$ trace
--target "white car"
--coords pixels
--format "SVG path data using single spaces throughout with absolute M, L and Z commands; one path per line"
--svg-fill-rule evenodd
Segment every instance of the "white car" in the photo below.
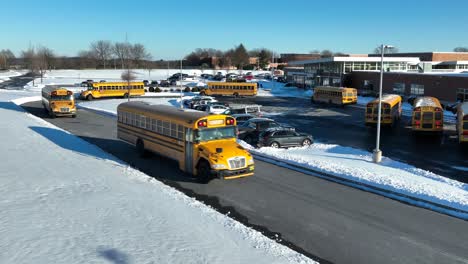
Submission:
M 211 105 L 206 108 L 206 111 L 211 114 L 222 114 L 227 110 L 230 108 L 222 105 Z

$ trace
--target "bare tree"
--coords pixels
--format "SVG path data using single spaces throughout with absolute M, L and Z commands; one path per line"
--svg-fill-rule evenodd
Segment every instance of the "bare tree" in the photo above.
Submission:
M 468 52 L 468 47 L 457 47 L 452 51 L 457 52 Z
M 385 48 L 385 53 L 389 54 L 398 53 L 399 51 L 400 50 L 396 47 L 387 47 L 389 48 Z M 378 46 L 374 49 L 374 54 L 381 54 L 382 50 L 381 51 L 381 47 L 380 45 Z
M 151 59 L 151 55 L 146 49 L 144 45 L 138 43 L 131 46 L 130 53 L 131 59 L 135 62 L 136 66 L 139 66 L 140 65 L 142 60 L 147 60 Z
M 8 49 L 4 49 L 0 51 L 0 69 L 8 69 L 10 66 L 13 59 L 15 59 L 15 56 L 12 51 Z
M 78 52 L 79 62 L 79 67 L 82 68 L 86 68 L 91 67 L 96 68 L 97 66 L 97 61 L 92 52 L 87 50 L 83 50 Z
M 132 71 L 131 70 L 133 63 L 132 65 L 131 56 L 131 46 L 128 42 L 126 43 L 125 43 L 127 48 L 124 51 L 124 59 L 126 67 L 126 71 L 122 72 L 121 79 L 127 82 L 127 94 L 125 95 L 128 99 L 130 102 L 131 90 L 130 82 L 136 79 L 136 74 Z
M 24 62 L 25 67 L 32 73 L 34 74 L 36 71 L 36 62 L 35 57 L 36 59 L 36 54 L 35 50 L 33 46 L 30 46 L 28 49 L 21 52 L 21 56 Z M 33 79 L 33 86 L 34 84 L 34 77 Z
M 95 42 L 91 43 L 90 48 L 90 50 L 96 59 L 100 60 L 105 70 L 107 61 L 111 59 L 112 55 L 112 50 L 113 52 L 111 41 L 100 40 Z
M 123 70 L 125 67 L 125 62 L 128 56 L 127 52 L 128 53 L 130 49 L 128 43 L 124 43 L 118 42 L 114 44 L 113 47 L 112 51 L 115 57 L 120 61 L 121 67 Z
M 40 75 L 41 79 L 41 83 L 43 83 L 43 79 L 44 75 L 49 68 L 50 64 L 50 61 L 53 56 L 53 52 L 48 48 L 42 46 L 38 48 L 33 60 Z

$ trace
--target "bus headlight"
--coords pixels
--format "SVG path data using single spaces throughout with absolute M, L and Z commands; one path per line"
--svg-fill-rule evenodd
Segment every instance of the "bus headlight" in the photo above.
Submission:
M 214 169 L 226 169 L 226 166 L 223 164 L 214 164 L 210 166 Z
M 249 165 L 254 164 L 254 160 L 255 159 L 251 158 L 249 160 L 248 158 L 248 163 Z

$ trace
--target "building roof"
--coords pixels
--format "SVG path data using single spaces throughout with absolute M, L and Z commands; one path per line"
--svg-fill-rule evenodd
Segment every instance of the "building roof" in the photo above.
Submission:
M 290 65 L 314 64 L 318 63 L 335 62 L 380 62 L 382 58 L 378 57 L 360 57 L 354 56 L 352 57 L 331 57 L 323 58 L 315 60 L 310 60 L 296 61 L 290 62 Z M 398 62 L 419 63 L 420 61 L 421 60 L 417 57 L 384 57 L 384 62 Z

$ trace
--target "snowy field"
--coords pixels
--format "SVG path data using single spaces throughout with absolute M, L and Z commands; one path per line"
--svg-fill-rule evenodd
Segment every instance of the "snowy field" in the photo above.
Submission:
M 41 83 L 40 78 L 35 78 L 35 86 L 31 82 L 26 85 L 24 89 L 33 90 L 40 89 L 45 85 L 56 85 L 79 86 L 80 83 L 89 79 L 96 81 L 105 80 L 109 82 L 112 81 L 121 81 L 121 75 L 126 70 L 53 70 L 46 73 L 42 83 Z M 166 79 L 176 73 L 180 73 L 180 70 L 176 69 L 156 69 L 151 71 L 140 69 L 131 70 L 135 75 L 137 80 L 159 80 Z M 196 78 L 187 79 L 177 84 L 179 85 L 192 87 L 197 86 L 205 86 L 205 81 L 198 78 L 202 73 L 211 74 L 215 74 L 219 72 L 226 74 L 227 70 L 182 70 L 182 73 L 187 74 L 191 76 L 195 76 Z M 265 71 L 251 71 L 253 74 L 266 73 Z M 243 71 L 231 70 L 230 73 L 239 73 Z
M 10 100 L 21 97 L 28 93 L 16 92 L 0 92 L 0 125 L 3 129 L 0 144 L 3 162 L 0 171 L 0 251 L 0 263 L 238 263 L 315 263 L 301 255 L 191 198 L 130 167 L 125 163 L 77 137 L 25 112 Z M 17 100 L 17 104 L 40 98 L 36 97 Z
M 384 157 L 382 163 L 376 164 L 372 162 L 372 153 L 362 150 L 337 145 L 316 143 L 307 148 L 276 149 L 267 147 L 255 149 L 243 142 L 253 153 L 257 153 L 281 160 L 289 161 L 302 166 L 344 178 L 364 183 L 394 192 L 419 198 L 428 201 L 468 211 L 468 185 L 391 159 Z M 119 103 L 127 101 L 124 98 L 114 100 L 106 100 L 81 103 L 79 107 L 83 107 L 104 112 L 108 114 L 116 115 L 116 110 Z M 179 99 L 159 98 L 144 99 L 153 104 L 164 104 L 178 107 Z

